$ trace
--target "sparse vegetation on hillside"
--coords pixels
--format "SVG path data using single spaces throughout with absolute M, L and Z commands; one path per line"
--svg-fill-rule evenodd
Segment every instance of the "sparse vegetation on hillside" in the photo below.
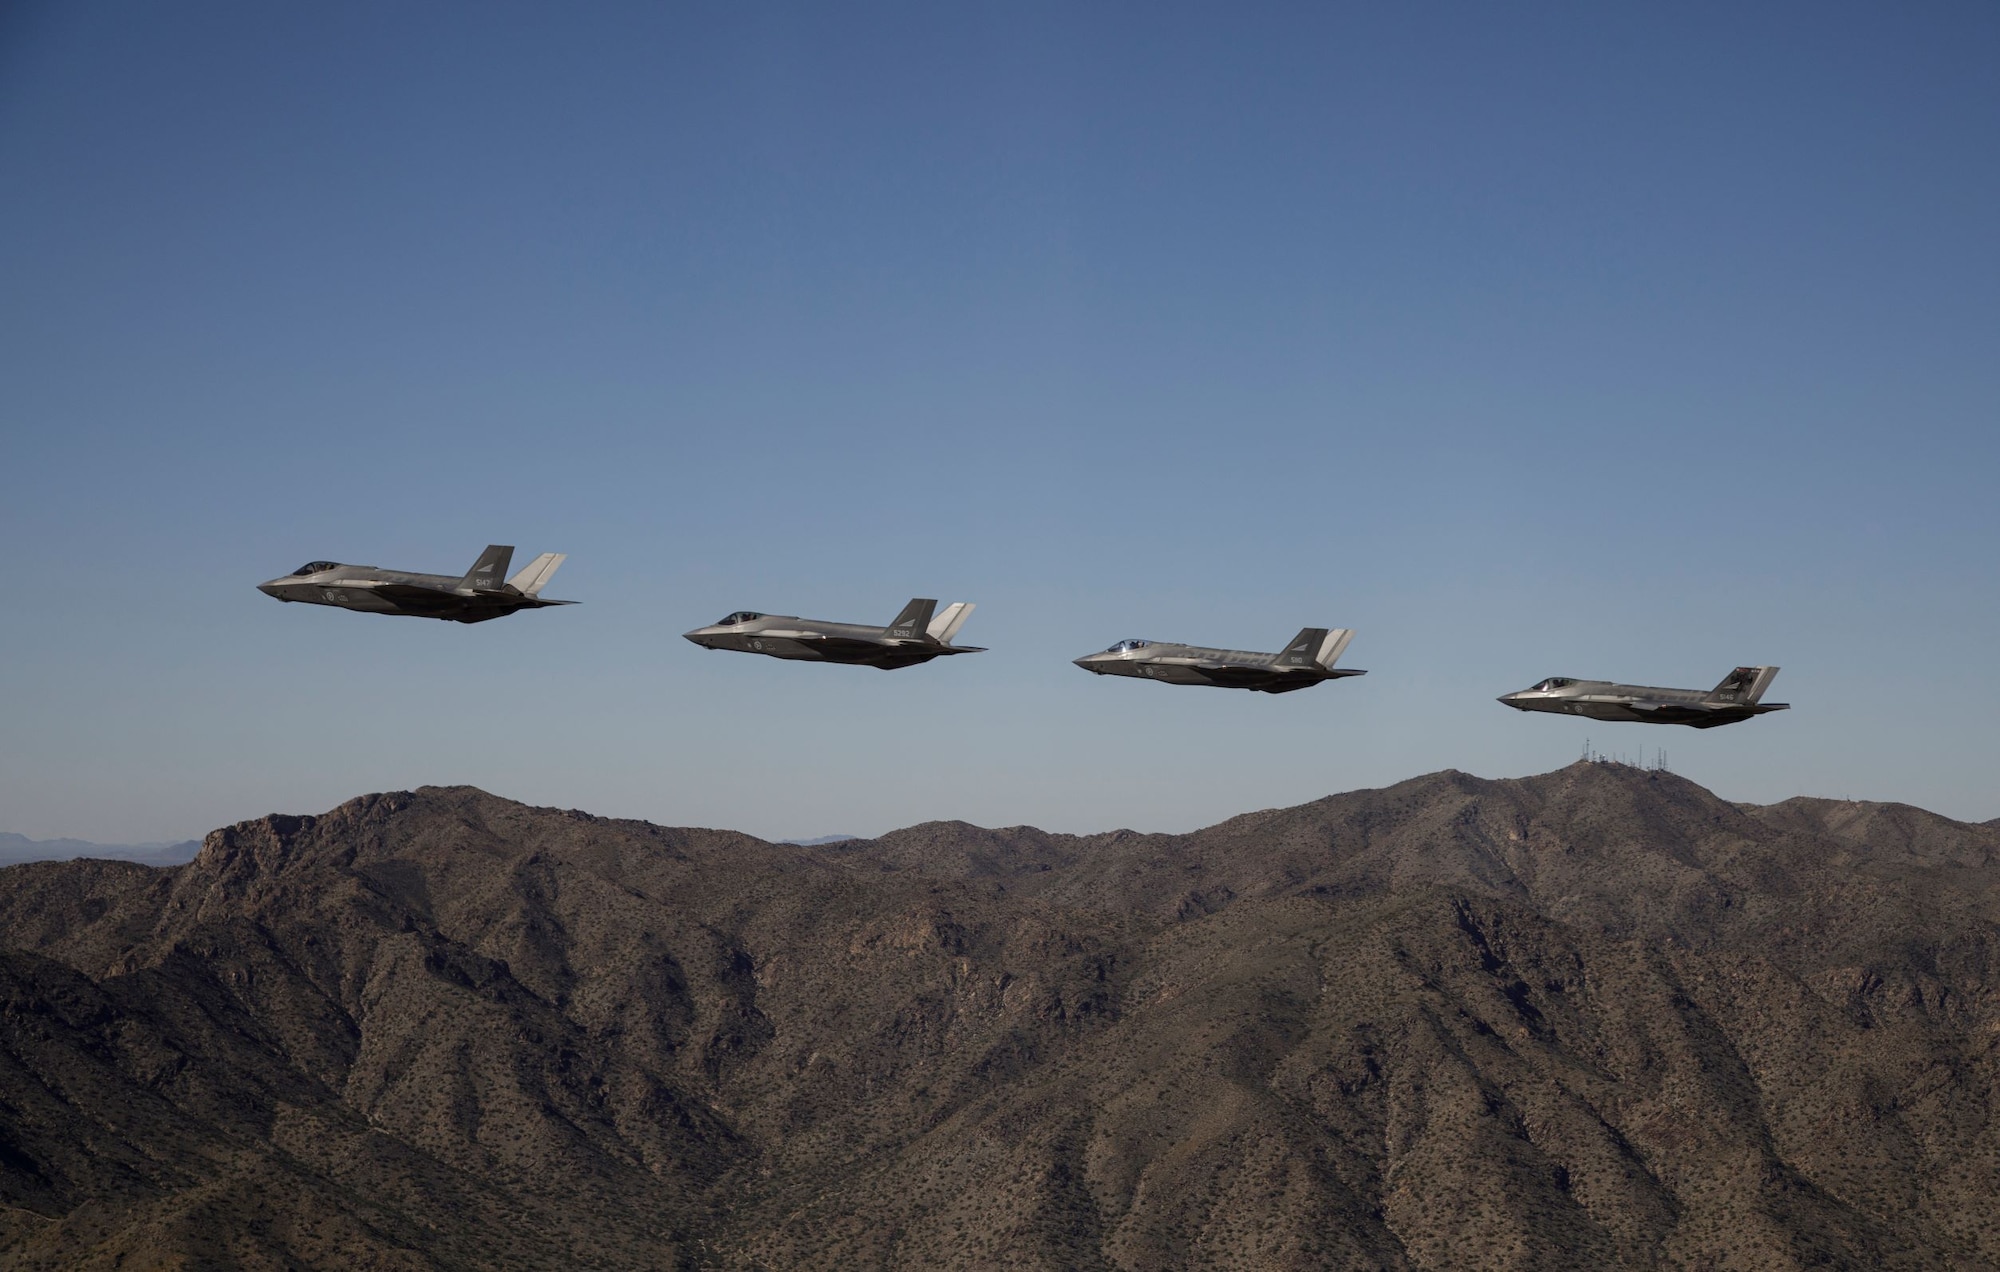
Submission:
M 1455 772 L 1240 818 L 1192 835 L 1062 835 L 933 823 L 872 840 L 796 846 L 531 808 L 458 787 L 365 797 L 317 818 L 271 817 L 213 833 L 194 864 L 167 871 L 93 860 L 0 870 L 0 1260 L 13 1267 L 748 1268 L 2000 1268 L 2000 863 L 2000 832 L 1894 806 L 1808 800 L 1740 808 L 1670 774 L 1585 763 L 1532 780 L 1487 783 Z

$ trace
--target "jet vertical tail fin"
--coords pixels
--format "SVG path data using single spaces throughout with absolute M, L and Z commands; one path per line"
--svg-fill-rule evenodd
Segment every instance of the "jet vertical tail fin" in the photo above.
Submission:
M 1277 656 L 1275 666 L 1283 668 L 1303 668 L 1319 665 L 1319 655 L 1330 634 L 1329 629 L 1310 628 L 1303 629 Z
M 544 553 L 537 557 L 508 581 L 508 585 L 530 597 L 536 596 L 566 559 L 566 554 L 556 553 Z
M 889 639 L 918 639 L 923 635 L 930 624 L 937 603 L 935 599 L 915 598 L 909 602 L 884 632 Z
M 1712 701 L 1753 705 L 1759 702 L 1781 668 L 1773 666 L 1735 668 L 1708 696 Z
M 1326 634 L 1314 660 L 1323 668 L 1331 670 L 1355 635 L 1353 629 L 1333 629 Z
M 950 605 L 927 625 L 926 633 L 939 644 L 949 645 L 975 607 L 973 603 L 959 602 Z
M 513 549 L 512 545 L 489 545 L 458 584 L 459 591 L 494 591 L 501 588 L 511 561 Z

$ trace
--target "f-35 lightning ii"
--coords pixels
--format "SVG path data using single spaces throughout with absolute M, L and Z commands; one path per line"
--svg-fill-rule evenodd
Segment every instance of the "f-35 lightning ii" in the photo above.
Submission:
M 1789 709 L 1789 704 L 1759 702 L 1780 669 L 1774 666 L 1736 668 L 1712 691 L 1648 687 L 1557 677 L 1549 678 L 1528 689 L 1501 696 L 1498 701 L 1522 711 L 1539 711 L 1577 715 L 1599 720 L 1685 725 L 1705 729 L 1746 720 L 1756 715 Z
M 566 554 L 544 553 L 503 583 L 514 549 L 507 545 L 489 545 L 463 577 L 404 572 L 328 561 L 311 561 L 291 574 L 258 585 L 259 590 L 282 601 L 327 605 L 351 610 L 475 623 L 509 615 L 519 610 L 576 603 L 542 598 L 539 592 L 566 558 Z
M 1231 650 L 1131 639 L 1121 641 L 1104 651 L 1076 659 L 1074 664 L 1094 673 L 1145 678 L 1166 683 L 1244 689 L 1276 694 L 1307 688 L 1326 680 L 1367 674 L 1362 670 L 1338 669 L 1333 665 L 1354 636 L 1351 629 L 1304 628 L 1280 653 Z
M 887 627 L 840 623 L 747 611 L 734 612 L 716 624 L 686 632 L 685 639 L 709 649 L 756 653 L 783 659 L 820 661 L 871 666 L 888 671 L 921 663 L 943 656 L 985 651 L 978 647 L 955 646 L 951 642 L 975 606 L 967 602 L 953 603 L 936 615 L 936 599 L 914 598 Z

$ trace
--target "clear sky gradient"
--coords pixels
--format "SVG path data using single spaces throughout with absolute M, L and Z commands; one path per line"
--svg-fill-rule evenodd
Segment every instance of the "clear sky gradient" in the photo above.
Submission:
M 1967 819 L 2000 816 L 2000 499 L 2000 8 L 1981 2 L 1910 5 L 975 5 L 26 4 L 0 8 L 0 514 L 8 579 L 0 609 L 0 830 L 111 841 L 170 840 L 267 811 L 318 811 L 364 791 L 463 781 L 524 801 L 779 836 L 877 832 L 924 819 L 1174 830 L 1449 766 L 1498 777 L 1559 767 L 1583 746 L 1650 756 L 1736 800 L 1807 794 L 1905 800 Z M 273 603 L 253 585 L 316 557 L 456 574 L 490 541 L 571 554 L 548 593 L 584 603 L 472 627 Z M 884 623 L 914 594 L 979 603 L 961 639 L 992 651 L 889 674 L 699 651 L 678 634 L 738 608 Z M 1269 650 L 1306 624 L 1357 628 L 1345 661 L 1369 676 L 1277 698 L 1089 677 L 1067 662 L 1128 635 Z M 1737 663 L 1777 663 L 1790 712 L 1711 732 L 1517 715 L 1492 699 L 1552 673 L 1707 688 Z

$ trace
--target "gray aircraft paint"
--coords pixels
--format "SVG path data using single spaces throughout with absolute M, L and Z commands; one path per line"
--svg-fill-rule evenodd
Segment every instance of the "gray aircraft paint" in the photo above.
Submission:
M 1123 640 L 1102 652 L 1075 659 L 1074 664 L 1095 674 L 1128 676 L 1172 684 L 1244 689 L 1269 693 L 1284 693 L 1310 687 L 1327 680 L 1363 675 L 1367 672 L 1333 666 L 1352 638 L 1352 629 L 1303 629 L 1283 650 L 1273 653 L 1213 648 L 1136 639 Z
M 938 614 L 935 599 L 915 598 L 885 627 L 824 621 L 746 611 L 735 612 L 720 622 L 684 633 L 685 639 L 708 649 L 761 654 L 775 658 L 862 665 L 891 670 L 923 663 L 944 656 L 985 651 L 979 647 L 956 646 L 951 642 L 975 606 L 964 602 L 954 603 Z
M 1710 728 L 1742 721 L 1761 714 L 1789 709 L 1789 704 L 1760 702 L 1780 668 L 1773 666 L 1735 668 L 1714 690 L 1705 691 L 1630 685 L 1553 676 L 1528 689 L 1501 696 L 1498 701 L 1522 711 L 1535 711 L 1582 716 L 1594 720 L 1686 725 L 1697 728 Z
M 282 601 L 332 606 L 358 612 L 425 617 L 473 624 L 508 615 L 520 610 L 572 604 L 576 602 L 543 599 L 539 592 L 566 558 L 566 554 L 544 553 L 503 583 L 514 549 L 507 545 L 489 545 L 463 577 L 399 571 L 327 561 L 313 561 L 290 574 L 258 585 L 259 590 Z

